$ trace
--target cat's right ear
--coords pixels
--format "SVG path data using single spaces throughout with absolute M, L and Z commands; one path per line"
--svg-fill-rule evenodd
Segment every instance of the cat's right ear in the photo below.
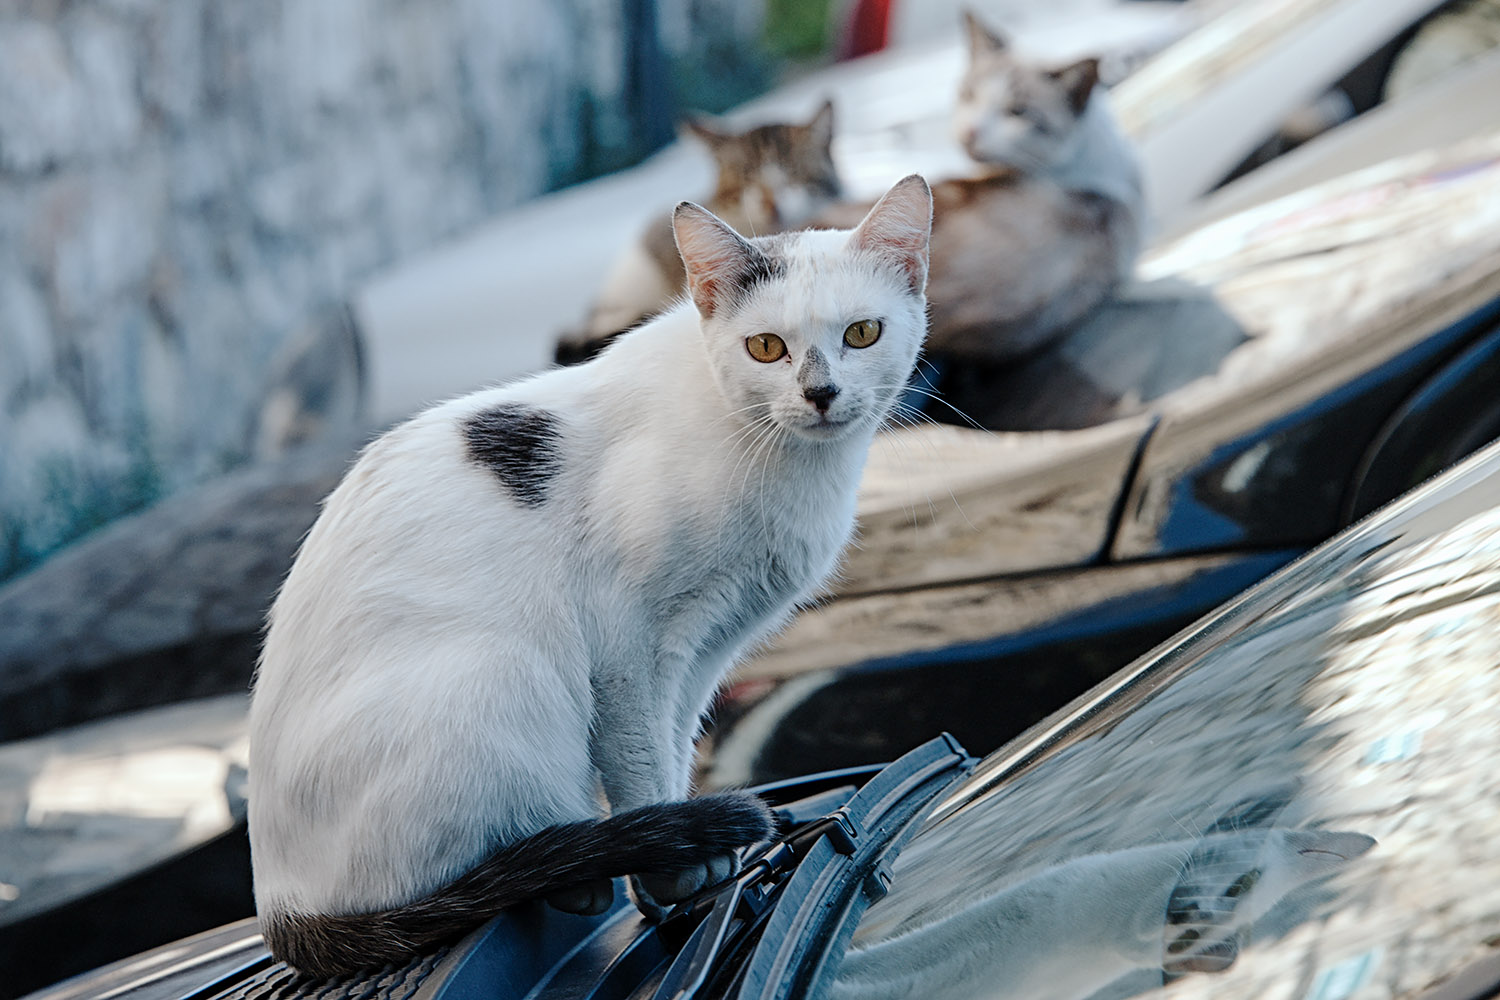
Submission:
M 1082 114 L 1096 85 L 1099 81 L 1099 59 L 1090 57 L 1048 74 L 1062 86 L 1070 106 L 1075 114 Z
M 686 118 L 681 122 L 680 131 L 684 136 L 691 136 L 699 140 L 712 151 L 730 139 L 729 135 L 715 128 L 713 124 L 706 117 L 694 115 Z
M 928 271 L 930 237 L 932 217 L 932 197 L 930 189 L 924 178 L 913 173 L 899 181 L 876 203 L 850 237 L 851 248 L 872 254 L 899 267 L 913 294 L 921 294 L 925 289 Z
M 686 272 L 688 293 L 705 320 L 726 304 L 732 296 L 751 284 L 758 276 L 767 273 L 770 265 L 765 256 L 723 221 L 699 205 L 684 201 L 674 209 L 672 224 L 676 244 Z
M 1009 46 L 1006 38 L 988 28 L 970 8 L 966 7 L 961 11 L 968 39 L 971 60 L 977 60 L 983 56 L 1005 53 Z

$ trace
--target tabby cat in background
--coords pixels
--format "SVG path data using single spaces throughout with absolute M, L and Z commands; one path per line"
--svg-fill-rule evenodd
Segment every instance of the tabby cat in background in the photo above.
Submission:
M 825 102 L 807 123 L 767 123 L 736 134 L 702 119 L 689 119 L 683 129 L 703 143 L 713 156 L 717 173 L 715 192 L 704 206 L 745 236 L 768 235 L 800 227 L 840 197 L 841 187 L 831 154 L 834 119 L 832 102 Z M 615 261 L 581 328 L 561 335 L 555 351 L 558 363 L 571 364 L 590 358 L 617 336 L 667 308 L 683 292 L 686 275 L 674 241 L 671 214 L 665 212 L 655 218 L 638 240 Z

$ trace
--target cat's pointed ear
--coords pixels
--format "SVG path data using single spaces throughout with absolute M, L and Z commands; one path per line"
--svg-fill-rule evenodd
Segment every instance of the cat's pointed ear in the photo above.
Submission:
M 1049 73 L 1063 88 L 1074 114 L 1081 114 L 1087 105 L 1094 88 L 1099 83 L 1099 60 L 1093 57 L 1084 59 L 1058 70 Z
M 992 30 L 984 24 L 971 8 L 966 7 L 961 11 L 968 39 L 971 60 L 978 60 L 981 56 L 998 54 L 1006 52 L 1009 46 L 1008 40 L 1002 35 Z
M 826 100 L 806 126 L 812 138 L 819 147 L 826 149 L 830 147 L 834 131 L 834 106 L 832 100 Z
M 713 122 L 705 116 L 697 115 L 690 115 L 681 122 L 679 129 L 680 134 L 698 139 L 712 151 L 729 140 L 731 136 L 717 128 Z
M 770 271 L 771 265 L 765 256 L 723 221 L 699 205 L 684 201 L 675 208 L 672 222 L 675 241 L 686 271 L 688 292 L 702 317 L 708 319 L 733 296 Z
M 925 179 L 916 173 L 897 182 L 872 208 L 850 237 L 849 248 L 871 253 L 898 266 L 905 277 L 913 294 L 921 294 L 925 288 L 928 270 L 930 237 L 932 217 L 932 195 Z

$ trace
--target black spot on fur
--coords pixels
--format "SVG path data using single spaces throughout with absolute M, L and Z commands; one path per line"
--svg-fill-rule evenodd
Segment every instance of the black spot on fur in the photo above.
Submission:
M 777 256 L 765 252 L 759 248 L 754 248 L 747 261 L 736 275 L 736 282 L 741 292 L 746 293 L 758 285 L 785 277 L 785 265 Z
M 470 459 L 493 472 L 518 503 L 536 508 L 546 502 L 548 485 L 559 471 L 561 464 L 561 434 L 556 417 L 547 411 L 513 403 L 505 403 L 479 413 L 465 421 L 462 428 Z

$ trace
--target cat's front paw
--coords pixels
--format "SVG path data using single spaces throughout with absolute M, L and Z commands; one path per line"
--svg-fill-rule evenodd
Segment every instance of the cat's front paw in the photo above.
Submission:
M 613 883 L 608 880 L 600 880 L 553 893 L 547 897 L 548 904 L 563 912 L 587 916 L 592 916 L 604 913 L 612 906 L 614 899 Z
M 645 873 L 632 877 L 632 894 L 637 906 L 649 920 L 660 921 L 673 904 L 689 898 L 708 887 L 720 883 L 739 871 L 739 858 L 733 853 L 718 856 L 677 871 Z

